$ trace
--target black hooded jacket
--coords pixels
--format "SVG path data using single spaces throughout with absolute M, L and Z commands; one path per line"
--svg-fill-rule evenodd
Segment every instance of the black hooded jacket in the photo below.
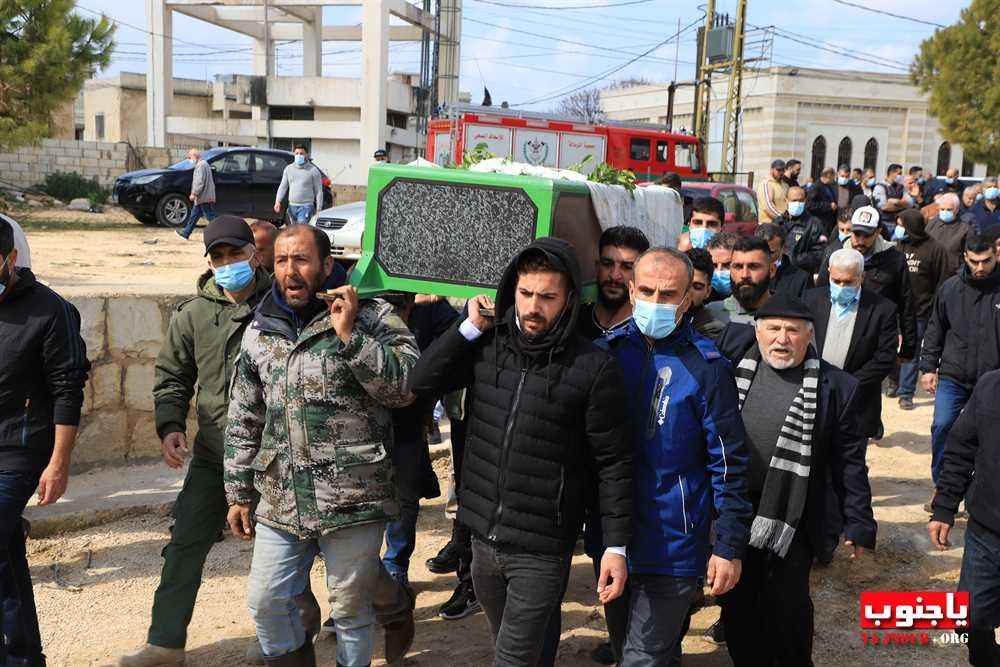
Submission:
M 926 320 L 929 316 L 934 297 L 941 284 L 956 271 L 952 258 L 942 245 L 928 235 L 924 219 L 920 212 L 914 209 L 908 209 L 900 214 L 897 221 L 906 228 L 907 236 L 902 240 L 897 242 L 896 247 L 906 257 L 917 320 Z
M 85 344 L 80 334 L 81 321 L 77 309 L 53 291 L 37 281 L 29 268 L 17 269 L 17 279 L 0 305 L 0 471 L 15 471 L 38 474 L 46 467 L 53 451 L 56 425 L 78 426 L 89 368 Z
M 455 324 L 424 352 L 411 374 L 411 390 L 417 394 L 437 395 L 468 387 L 466 444 L 462 471 L 458 519 L 478 536 L 498 544 L 528 551 L 564 555 L 571 551 L 579 533 L 592 479 L 597 478 L 603 534 L 609 547 L 630 543 L 633 496 L 632 452 L 623 375 L 612 357 L 576 332 L 581 281 L 579 263 L 569 243 L 553 238 L 540 238 L 512 259 L 498 286 L 496 302 L 497 326 L 469 342 Z M 542 340 L 528 341 L 519 333 L 514 305 L 518 258 L 531 250 L 540 251 L 570 279 L 574 293 L 562 318 Z
M 1000 368 L 1000 268 L 995 269 L 992 274 L 980 280 L 973 279 L 964 261 L 959 273 L 945 281 L 935 297 L 921 351 L 919 369 L 925 373 L 937 372 L 971 390 L 980 377 L 990 371 Z

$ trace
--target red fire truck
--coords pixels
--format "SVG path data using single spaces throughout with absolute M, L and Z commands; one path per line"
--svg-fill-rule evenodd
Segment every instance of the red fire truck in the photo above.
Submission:
M 428 124 L 427 159 L 441 165 L 460 162 L 464 150 L 470 150 L 480 144 L 499 157 L 511 157 L 514 161 L 550 167 L 565 168 L 580 162 L 588 155 L 594 156 L 585 168 L 588 173 L 601 162 L 607 162 L 616 168 L 632 170 L 639 181 L 654 180 L 669 172 L 677 173 L 683 180 L 698 180 L 707 178 L 700 142 L 695 135 L 668 132 L 653 124 L 607 122 L 600 124 L 588 124 L 553 115 L 470 105 L 456 105 L 449 110 L 446 117 L 433 120 Z

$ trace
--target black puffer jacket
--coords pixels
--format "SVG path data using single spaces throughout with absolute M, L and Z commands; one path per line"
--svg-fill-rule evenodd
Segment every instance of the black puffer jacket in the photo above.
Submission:
M 923 341 L 919 367 L 921 372 L 935 372 L 971 389 L 982 375 L 990 371 L 1000 369 L 1000 269 L 995 269 L 992 274 L 980 280 L 974 280 L 964 262 L 958 274 L 945 281 L 936 295 Z
M 609 547 L 630 543 L 633 488 L 631 441 L 622 373 L 612 357 L 575 332 L 580 302 L 575 297 L 561 320 L 546 337 L 545 344 L 526 344 L 513 317 L 517 258 L 529 249 L 542 250 L 554 265 L 564 267 L 578 296 L 581 283 L 578 261 L 571 247 L 558 239 L 544 238 L 535 241 L 511 261 L 501 280 L 496 296 L 497 327 L 470 343 L 455 325 L 423 353 L 410 378 L 413 393 L 438 395 L 466 387 L 470 390 L 466 404 L 468 427 L 459 500 L 459 520 L 484 539 L 525 550 L 553 554 L 568 554 L 577 539 L 592 479 L 597 476 L 603 534 Z

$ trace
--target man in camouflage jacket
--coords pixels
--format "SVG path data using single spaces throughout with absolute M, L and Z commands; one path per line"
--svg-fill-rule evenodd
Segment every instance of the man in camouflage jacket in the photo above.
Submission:
M 372 605 L 383 587 L 398 589 L 378 558 L 386 521 L 398 515 L 391 465 L 392 421 L 390 409 L 407 405 L 414 399 L 406 390 L 407 377 L 419 354 L 412 335 L 385 301 L 359 302 L 354 287 L 342 286 L 332 290 L 339 298 L 328 307 L 314 296 L 334 268 L 327 235 L 310 227 L 297 224 L 282 232 L 275 244 L 275 283 L 246 332 L 232 385 L 225 445 L 225 481 L 231 530 L 245 539 L 257 532 L 247 599 L 265 657 L 286 659 L 280 664 L 313 665 L 312 646 L 290 600 L 301 587 L 302 566 L 321 552 L 325 558 L 332 617 L 336 619 L 337 662 L 344 667 L 355 667 L 371 663 L 375 616 Z M 251 524 L 250 505 L 254 489 L 261 495 L 256 511 L 256 532 Z M 390 652 L 390 633 L 387 625 L 387 660 Z

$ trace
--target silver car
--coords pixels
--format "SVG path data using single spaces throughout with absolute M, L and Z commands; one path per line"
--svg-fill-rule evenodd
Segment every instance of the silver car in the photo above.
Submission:
M 360 201 L 336 206 L 322 210 L 311 219 L 310 224 L 325 232 L 329 236 L 331 244 L 331 253 L 335 258 L 355 261 L 360 258 L 365 215 L 366 201 Z

